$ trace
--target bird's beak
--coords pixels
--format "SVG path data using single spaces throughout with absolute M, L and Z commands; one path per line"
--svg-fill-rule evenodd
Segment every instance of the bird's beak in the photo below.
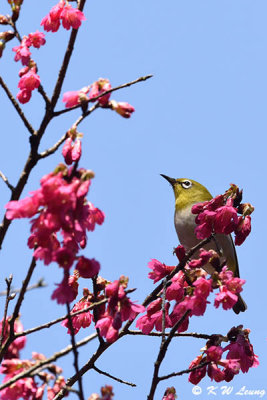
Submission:
M 168 181 L 171 185 L 173 187 L 176 182 L 176 179 L 169 177 L 163 174 L 159 174 Z

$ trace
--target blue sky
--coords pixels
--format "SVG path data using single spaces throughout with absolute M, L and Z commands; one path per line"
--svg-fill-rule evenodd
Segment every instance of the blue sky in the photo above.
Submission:
M 266 18 L 267 6 L 265 1 L 230 0 L 206 1 L 162 1 L 131 2 L 87 1 L 85 12 L 87 19 L 81 28 L 62 92 L 78 89 L 102 77 L 109 78 L 113 86 L 130 81 L 144 75 L 154 74 L 152 79 L 116 93 L 111 97 L 119 101 L 129 101 L 137 110 L 129 121 L 108 110 L 98 110 L 80 125 L 80 130 L 84 132 L 82 166 L 95 170 L 96 177 L 92 185 L 89 199 L 106 213 L 106 222 L 89 236 L 86 256 L 97 258 L 101 263 L 103 276 L 113 281 L 123 274 L 130 277 L 130 287 L 137 288 L 131 299 L 141 302 L 152 287 L 152 282 L 147 279 L 147 262 L 154 257 L 170 265 L 176 263 L 171 250 L 178 243 L 173 223 L 174 199 L 169 185 L 160 177 L 160 173 L 175 177 L 192 178 L 204 184 L 214 195 L 223 193 L 232 182 L 244 189 L 244 201 L 250 202 L 256 207 L 252 219 L 252 233 L 243 246 L 237 249 L 241 275 L 247 281 L 243 293 L 248 306 L 246 313 L 237 316 L 230 311 L 216 310 L 211 304 L 204 317 L 194 317 L 191 322 L 190 331 L 225 334 L 232 326 L 242 324 L 251 330 L 250 338 L 260 359 L 260 366 L 236 377 L 229 385 L 235 394 L 244 384 L 248 389 L 266 389 L 267 344 L 264 285 L 265 262 L 262 253 L 266 245 L 265 231 L 266 163 L 266 103 L 267 37 Z M 113 384 L 117 400 L 124 399 L 133 400 L 146 398 L 159 345 L 159 339 L 143 338 L 126 338 L 112 346 L 97 365 L 110 373 L 138 384 L 137 388 L 131 389 L 91 372 L 84 379 L 86 395 L 98 391 L 102 384 Z M 28 135 L 2 91 L 1 98 L 2 143 L 0 150 L 1 169 L 13 184 L 17 181 L 28 153 Z M 45 267 L 40 263 L 32 281 L 42 276 L 50 284 L 47 288 L 27 294 L 22 311 L 22 321 L 27 329 L 66 313 L 65 309 L 49 301 L 55 283 L 61 281 L 61 273 L 55 265 Z M 24 221 L 16 221 L 8 232 L 0 258 L 2 272 L 0 286 L 4 290 L 4 278 L 12 272 L 14 276 L 14 286 L 18 287 L 30 262 L 32 252 L 25 247 L 30 226 Z M 56 34 L 46 33 L 47 45 L 33 52 L 43 85 L 50 96 L 62 60 L 69 33 L 61 28 Z M 199 352 L 205 342 L 195 339 L 176 339 L 172 344 L 161 371 L 167 373 L 184 369 Z M 49 355 L 68 344 L 69 338 L 60 326 L 46 332 L 29 336 L 23 358 L 30 357 L 32 349 Z M 25 0 L 18 26 L 21 36 L 40 29 L 39 22 L 55 3 L 50 0 L 36 4 L 34 0 Z M 14 95 L 17 91 L 19 63 L 13 62 L 12 41 L 7 46 L 0 65 L 1 73 Z M 43 150 L 55 143 L 79 115 L 77 110 L 53 121 L 41 145 Z M 38 187 L 40 178 L 63 160 L 58 153 L 38 164 L 22 195 Z M 176 386 L 178 398 L 191 399 L 193 386 L 187 382 L 188 375 L 170 380 L 159 386 L 155 399 L 160 399 L 166 386 Z M 23 109 L 35 128 L 43 114 L 43 102 L 38 93 L 34 93 L 33 98 Z M 94 343 L 80 350 L 80 365 L 87 361 L 94 349 Z M 72 375 L 72 355 L 59 363 L 63 368 L 65 377 Z M 8 189 L 1 183 L 1 210 L 9 198 Z M 206 388 L 211 385 L 208 378 L 201 382 L 203 393 L 197 397 L 205 400 Z M 8 12 L 8 4 L 4 4 L 1 13 Z M 88 334 L 90 330 L 79 333 L 79 339 Z M 64 106 L 59 102 L 57 110 Z

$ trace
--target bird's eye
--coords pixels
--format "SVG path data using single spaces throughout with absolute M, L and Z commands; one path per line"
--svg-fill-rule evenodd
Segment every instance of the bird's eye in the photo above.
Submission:
M 188 180 L 184 180 L 186 181 L 181 182 L 181 186 L 185 189 L 187 189 L 191 187 L 192 186 L 192 182 Z

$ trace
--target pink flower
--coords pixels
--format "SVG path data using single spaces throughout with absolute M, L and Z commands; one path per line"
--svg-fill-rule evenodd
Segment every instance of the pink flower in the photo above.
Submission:
M 248 372 L 249 368 L 258 366 L 259 364 L 258 360 L 258 356 L 254 354 L 253 347 L 249 340 L 247 330 L 240 330 L 240 332 L 237 336 L 236 340 L 225 347 L 224 351 L 229 350 L 229 351 L 226 357 L 228 360 L 232 359 L 237 360 L 240 364 L 241 369 L 243 373 Z
M 245 241 L 246 237 L 250 234 L 251 230 L 251 216 L 249 215 L 244 217 L 240 216 L 238 220 L 238 224 L 235 230 L 235 245 L 240 245 Z
M 209 262 L 209 259 L 213 256 L 213 252 L 211 251 L 207 251 L 203 249 L 200 249 L 199 258 L 197 259 L 195 259 L 189 262 L 188 264 L 190 268 L 200 268 L 202 267 Z
M 4 356 L 5 359 L 14 359 L 19 358 L 19 351 L 23 349 L 25 346 L 26 342 L 26 338 L 25 336 L 21 336 L 13 341 L 8 348 L 8 349 Z M 4 333 L 3 337 L 5 341 L 9 335 L 10 329 L 9 321 L 11 317 L 8 317 L 5 322 Z M 23 332 L 23 326 L 19 319 L 16 319 L 14 325 L 14 331 L 15 333 L 19 333 Z M 0 334 L 2 334 L 3 318 L 0 323 Z
M 187 285 L 187 283 L 185 283 L 185 276 L 183 272 L 179 271 L 171 280 L 171 285 L 167 287 L 166 294 L 166 299 L 170 301 L 175 300 L 176 302 L 180 302 L 183 298 L 184 294 L 184 289 Z
M 56 284 L 56 286 L 59 286 L 54 291 L 51 297 L 51 298 L 56 300 L 58 304 L 63 304 L 72 302 L 77 296 L 78 292 L 78 287 L 77 278 L 73 280 L 74 279 L 69 279 L 72 277 L 69 277 L 67 273 L 64 273 L 64 277 L 61 283 L 60 284 Z
M 89 310 L 86 312 L 82 313 L 72 317 L 72 324 L 74 331 L 76 335 L 79 331 L 81 327 L 84 328 L 89 327 L 91 323 L 92 319 L 92 316 Z M 91 304 L 90 302 L 84 299 L 82 299 L 76 303 L 73 308 L 71 312 L 71 314 L 84 309 L 88 308 Z M 68 319 L 65 319 L 62 323 L 61 325 L 67 327 L 68 329 L 67 333 L 70 334 L 71 332 Z
M 198 278 L 195 282 L 194 280 L 193 286 L 195 286 L 195 289 L 194 294 L 207 298 L 212 290 L 212 280 L 208 280 L 202 277 L 200 278 Z
M 82 149 L 81 148 L 81 142 L 79 139 L 75 140 L 74 145 L 72 142 L 72 138 L 67 138 L 65 142 L 62 150 L 62 154 L 64 158 L 67 165 L 71 165 L 74 162 L 79 160 L 81 156 Z
M 73 29 L 77 29 L 81 26 L 82 21 L 86 19 L 83 13 L 79 10 L 74 8 L 69 4 L 67 4 L 61 13 L 60 17 L 62 20 L 63 27 L 68 30 L 69 30 L 71 26 Z
M 100 95 L 106 91 L 111 89 L 111 85 L 108 79 L 99 78 L 99 80 L 93 83 L 91 86 L 89 97 L 91 101 L 92 99 L 92 102 L 94 98 Z M 105 95 L 98 98 L 98 101 L 101 106 L 106 106 L 108 102 L 111 95 L 111 93 L 109 93 Z
M 89 259 L 83 256 L 82 256 L 78 258 L 80 259 L 76 265 L 76 269 L 79 273 L 79 275 L 83 278 L 92 278 L 98 274 L 100 269 L 100 265 L 99 262 L 94 259 Z
M 182 261 L 185 256 L 186 252 L 184 246 L 180 245 L 178 245 L 174 250 L 174 252 L 177 257 L 179 261 Z
M 122 102 L 118 102 L 114 100 L 113 100 L 109 103 L 111 104 L 111 108 L 117 112 L 120 115 L 125 118 L 130 118 L 132 113 L 135 111 L 134 107 L 129 104 L 130 103 Z
M 216 362 L 220 361 L 222 354 L 223 354 L 223 350 L 221 346 L 213 346 L 215 345 L 211 346 L 206 350 L 207 358 L 208 361 L 212 361 Z
M 144 334 L 149 334 L 155 326 L 156 331 L 162 331 L 162 315 L 161 304 L 159 310 L 152 313 L 152 309 L 155 310 L 154 305 L 151 303 L 152 308 L 149 311 L 149 307 L 147 310 L 147 314 L 139 318 L 136 323 L 136 327 L 140 328 Z M 172 322 L 168 313 L 168 312 L 170 305 L 171 304 L 167 303 L 165 305 L 165 325 L 166 327 L 170 327 L 172 326 Z M 157 300 L 153 302 L 153 303 L 157 302 Z
M 20 379 L 10 386 L 1 390 L 1 400 L 18 400 L 22 398 L 26 400 L 31 399 L 36 399 L 37 387 L 36 383 L 35 383 L 33 378 L 22 378 L 24 379 Z M 14 375 L 6 375 L 3 381 L 3 383 L 11 379 Z M 17 373 L 21 372 L 20 369 Z
M 69 91 L 64 93 L 62 102 L 63 101 L 65 104 L 66 102 L 65 107 L 68 108 L 75 106 L 82 103 L 82 102 L 90 100 L 87 98 L 86 93 L 88 93 L 89 89 L 88 87 L 85 87 L 81 89 L 77 91 Z
M 225 378 L 225 372 L 223 370 L 219 369 L 217 365 L 213 363 L 212 363 L 210 364 L 209 364 L 207 369 L 208 371 L 208 375 L 211 379 L 212 381 L 213 379 L 217 382 L 220 382 L 224 380 Z
M 199 214 L 196 218 L 196 223 L 198 224 L 195 230 L 196 237 L 201 240 L 206 238 L 210 236 L 213 231 L 213 227 L 214 219 L 216 215 L 216 212 L 207 210 L 206 210 Z
M 217 309 L 221 303 L 223 308 L 225 310 L 233 308 L 233 307 L 236 303 L 238 299 L 237 295 L 236 295 L 230 291 L 224 286 L 220 286 L 220 292 L 216 294 L 216 297 L 214 303 L 214 305 Z
M 22 76 L 19 82 L 18 86 L 21 90 L 25 89 L 27 90 L 31 90 L 31 91 L 39 87 L 40 83 L 40 78 L 36 73 L 35 68 L 31 68 L 27 73 Z
M 196 369 L 191 372 L 190 372 L 188 380 L 195 385 L 197 385 L 203 378 L 206 374 L 206 366 L 203 366 L 202 368 Z M 202 359 L 202 355 L 198 356 L 190 363 L 189 368 L 189 369 L 193 369 L 195 367 L 200 365 L 203 360 Z
M 190 304 L 188 301 L 189 300 L 188 296 L 181 302 L 176 304 L 170 316 L 172 324 L 171 326 L 172 326 L 183 318 L 186 311 L 190 310 L 191 305 Z M 189 321 L 189 316 L 187 316 L 179 326 L 177 330 L 178 333 L 186 331 L 188 329 Z
M 39 201 L 40 199 L 38 195 L 37 195 L 30 197 L 26 197 L 26 198 L 19 201 L 11 201 L 6 204 L 5 207 L 7 209 L 6 216 L 7 219 L 12 220 L 16 218 L 29 218 L 33 216 L 38 210 L 40 203 Z
M 25 42 L 28 47 L 32 46 L 36 48 L 39 48 L 46 43 L 45 37 L 44 33 L 42 33 L 38 31 L 29 34 Z
M 23 39 L 20 45 L 21 46 L 16 46 L 11 49 L 15 52 L 16 52 L 14 60 L 17 61 L 21 60 L 22 64 L 23 65 L 27 66 L 30 60 L 31 53 L 28 47 L 25 42 L 25 39 Z
M 59 28 L 60 24 L 60 20 L 61 14 L 65 5 L 65 3 L 64 1 L 60 1 L 58 4 L 53 7 L 52 8 L 47 16 L 44 17 L 41 22 L 41 25 L 43 25 L 45 31 L 49 31 L 56 32 Z
M 107 340 L 107 342 L 112 343 L 117 340 L 118 336 L 118 330 L 114 329 L 112 323 L 113 325 L 113 319 L 112 317 L 107 315 L 108 316 L 103 316 L 102 318 L 97 321 L 96 326 L 95 324 L 96 329 L 99 329 L 101 336 L 105 337 Z
M 27 103 L 31 99 L 32 91 L 28 89 L 23 89 L 18 92 L 17 96 L 16 96 L 20 103 L 23 104 Z
M 233 207 L 230 205 L 226 205 L 221 207 L 216 210 L 216 214 L 214 222 L 214 228 L 216 233 L 230 234 L 236 227 L 238 222 L 237 210 Z
M 153 279 L 153 283 L 155 283 L 157 282 L 169 274 L 175 267 L 173 266 L 167 266 L 159 261 L 155 259 L 152 259 L 148 264 L 148 268 L 152 269 L 152 272 L 149 272 L 148 277 L 149 279 Z

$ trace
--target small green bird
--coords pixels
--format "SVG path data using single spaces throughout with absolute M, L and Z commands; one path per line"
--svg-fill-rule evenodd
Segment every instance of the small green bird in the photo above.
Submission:
M 171 185 L 174 191 L 175 199 L 175 210 L 174 221 L 176 230 L 180 243 L 188 250 L 200 242 L 200 240 L 196 238 L 195 231 L 196 225 L 195 220 L 196 216 L 191 211 L 193 205 L 199 203 L 211 200 L 212 197 L 209 191 L 202 185 L 196 181 L 183 178 L 177 179 L 171 178 L 165 175 L 161 174 Z M 226 259 L 226 264 L 233 272 L 235 277 L 239 277 L 239 269 L 237 257 L 234 244 L 231 235 L 216 234 L 213 240 L 203 247 L 207 250 L 213 249 L 221 254 L 223 259 Z M 238 295 L 238 300 L 233 309 L 235 313 L 243 312 L 247 308 L 246 304 L 240 295 Z M 210 274 L 214 269 L 210 264 L 206 264 L 205 269 Z

